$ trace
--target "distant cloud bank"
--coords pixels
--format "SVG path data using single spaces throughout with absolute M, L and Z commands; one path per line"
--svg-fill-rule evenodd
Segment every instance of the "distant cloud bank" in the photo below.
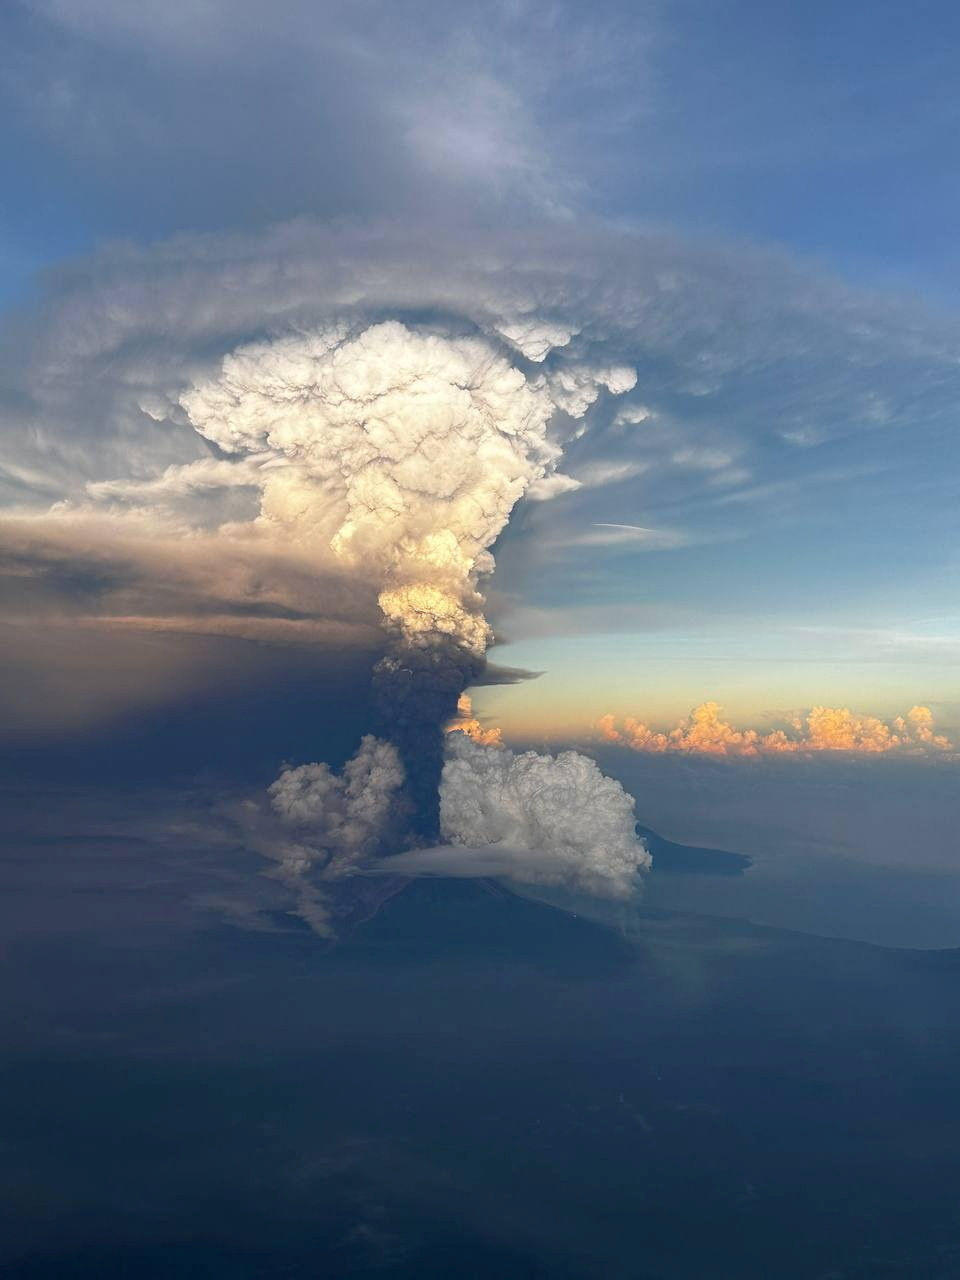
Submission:
M 472 701 L 470 694 L 462 693 L 458 701 L 456 716 L 447 727 L 447 733 L 458 731 L 462 732 L 478 743 L 489 746 L 503 746 L 501 728 L 493 726 L 486 726 L 474 715 Z
M 738 729 L 720 717 L 721 705 L 711 701 L 699 705 L 673 729 L 663 733 L 630 716 L 620 721 L 610 713 L 596 721 L 596 731 L 602 739 L 639 752 L 655 754 L 676 753 L 749 757 L 831 751 L 873 755 L 891 752 L 926 753 L 949 753 L 955 751 L 955 743 L 935 731 L 933 714 L 929 708 L 919 705 L 888 723 L 871 715 L 860 715 L 847 708 L 816 707 L 792 719 L 789 728 L 763 733 L 753 729 Z

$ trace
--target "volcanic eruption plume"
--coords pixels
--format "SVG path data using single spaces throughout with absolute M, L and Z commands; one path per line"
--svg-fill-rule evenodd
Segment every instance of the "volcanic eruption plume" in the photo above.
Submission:
M 582 417 L 603 386 L 620 393 L 635 385 L 632 369 L 575 367 L 558 380 L 531 363 L 522 369 L 490 338 L 435 331 L 389 321 L 359 328 L 344 324 L 240 348 L 224 358 L 219 375 L 182 395 L 181 403 L 196 430 L 230 456 L 240 456 L 257 470 L 262 491 L 258 527 L 310 547 L 376 582 L 386 644 L 373 676 L 382 736 L 396 743 L 405 772 L 414 825 L 421 840 L 436 839 L 444 727 L 465 687 L 481 672 L 492 632 L 483 615 L 479 580 L 495 567 L 490 549 L 523 493 L 554 471 L 562 450 L 548 432 L 552 419 Z
M 508 750 L 464 708 L 455 726 L 477 737 L 480 754 L 443 732 L 465 687 L 480 680 L 491 636 L 482 594 L 494 547 L 516 503 L 610 485 L 610 518 L 633 519 L 631 481 L 708 494 L 710 513 L 748 496 L 783 450 L 883 428 L 942 432 L 952 421 L 957 395 L 956 335 L 937 318 L 867 295 L 773 254 L 561 219 L 511 230 L 370 223 L 328 225 L 301 218 L 257 233 L 183 235 L 145 248 L 116 244 L 54 279 L 5 360 L 13 444 L 0 480 L 15 504 L 0 518 L 0 549 L 22 617 L 8 618 L 12 659 L 32 671 L 31 638 L 51 635 L 39 665 L 57 690 L 62 652 L 77 648 L 83 698 L 50 713 L 52 722 L 108 721 L 116 710 L 207 687 L 223 696 L 237 687 L 271 718 L 239 748 L 249 761 L 296 755 L 267 794 L 251 801 L 240 837 L 265 856 L 321 925 L 327 890 L 356 876 L 409 854 L 419 868 L 500 865 L 509 877 L 587 883 L 610 894 L 633 884 L 644 862 L 627 807 L 566 752 L 549 768 Z M 599 496 L 588 494 L 539 524 L 562 546 L 647 550 L 681 544 L 686 532 L 597 522 Z M 941 749 L 927 721 L 880 733 L 856 716 L 856 740 L 910 740 L 904 750 Z M 848 742 L 852 727 L 826 716 L 767 745 Z M 286 741 L 286 704 L 270 690 L 305 691 L 304 678 L 317 681 Z M 14 701 L 25 726 L 60 700 L 25 689 Z M 136 654 L 137 679 L 115 679 L 104 653 Z M 598 844 L 575 818 L 596 800 Z M 552 827 L 541 798 L 572 818 Z M 652 731 L 632 735 L 644 750 L 661 738 Z M 573 477 L 556 470 L 567 441 Z M 642 369 L 644 399 L 628 393 Z M 328 749 L 300 746 L 313 731 Z M 518 611 L 539 628 L 538 608 Z M 598 821 L 616 811 L 615 833 Z

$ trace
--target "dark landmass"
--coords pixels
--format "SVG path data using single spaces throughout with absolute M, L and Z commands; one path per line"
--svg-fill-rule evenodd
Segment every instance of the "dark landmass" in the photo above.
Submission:
M 634 938 L 481 882 L 425 880 L 413 882 L 332 950 L 300 930 L 254 934 L 221 925 L 148 940 L 134 918 L 76 943 L 60 933 L 10 946 L 3 961 L 2 1184 L 5 1220 L 0 1269 L 11 1280 L 281 1280 L 337 1277 L 679 1280 L 947 1279 L 960 1273 L 958 1138 L 960 1134 L 960 954 L 903 952 L 671 912 L 643 912 Z
M 637 832 L 644 840 L 653 858 L 653 874 L 742 875 L 754 862 L 749 856 L 723 850 L 682 845 L 665 839 L 649 828 L 637 824 Z

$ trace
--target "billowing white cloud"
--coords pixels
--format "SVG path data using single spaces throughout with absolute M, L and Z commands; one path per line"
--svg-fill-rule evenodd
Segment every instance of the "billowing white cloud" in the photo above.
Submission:
M 367 735 L 339 775 L 322 762 L 285 770 L 269 789 L 272 817 L 251 801 L 242 818 L 246 842 L 273 864 L 269 875 L 282 881 L 295 896 L 297 913 L 322 935 L 332 932 L 329 906 L 336 882 L 355 875 L 493 877 L 524 884 L 556 885 L 600 898 L 624 900 L 640 890 L 640 875 L 651 867 L 651 856 L 636 832 L 634 802 L 618 782 L 602 774 L 593 760 L 572 750 L 555 756 L 507 750 L 496 731 L 483 729 L 473 718 L 467 697 L 447 737 L 440 791 L 440 844 L 411 848 L 405 822 L 409 812 L 403 792 L 404 769 L 394 745 Z
M 554 756 L 532 752 L 516 753 L 496 743 L 482 742 L 461 731 L 449 734 L 440 795 L 441 835 L 449 844 L 428 849 L 411 850 L 383 860 L 379 866 L 384 871 L 455 876 L 497 876 L 523 883 L 560 885 L 599 897 L 622 899 L 631 896 L 639 886 L 639 874 L 651 867 L 651 858 L 635 829 L 634 801 L 615 780 L 603 775 L 593 760 L 570 750 Z
M 392 320 L 353 331 L 344 325 L 241 348 L 225 357 L 219 375 L 182 393 L 181 403 L 196 430 L 230 455 L 240 455 L 240 483 L 249 483 L 252 465 L 262 488 L 258 527 L 293 543 L 315 542 L 357 573 L 378 580 L 382 613 L 407 644 L 423 645 L 445 636 L 476 655 L 483 654 L 491 633 L 479 613 L 478 577 L 494 567 L 489 549 L 527 488 L 553 471 L 562 450 L 548 435 L 548 424 L 558 409 L 580 418 L 604 388 L 619 395 L 637 380 L 632 370 L 575 365 L 565 374 L 527 376 L 485 338 L 420 330 Z M 214 484 L 224 463 L 172 475 L 169 482 Z

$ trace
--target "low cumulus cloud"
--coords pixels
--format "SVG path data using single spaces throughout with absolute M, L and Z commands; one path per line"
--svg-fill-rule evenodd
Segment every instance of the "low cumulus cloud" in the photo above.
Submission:
M 495 876 L 527 884 L 558 885 L 599 897 L 626 900 L 639 889 L 641 874 L 651 866 L 650 854 L 636 832 L 634 801 L 615 780 L 603 775 L 593 760 L 573 750 L 550 756 L 531 751 L 516 753 L 496 743 L 479 741 L 461 731 L 449 734 L 440 787 L 440 820 L 443 845 L 401 853 L 381 861 L 380 871 L 408 874 L 471 877 Z
M 446 727 L 446 732 L 462 732 L 481 745 L 496 746 L 503 745 L 500 727 L 484 725 L 474 714 L 472 700 L 469 694 L 463 693 L 458 700 L 456 715 Z
M 285 769 L 268 789 L 267 804 L 247 800 L 233 815 L 244 843 L 271 863 L 268 876 L 281 882 L 293 896 L 293 910 L 322 936 L 335 936 L 339 893 L 368 877 L 410 877 L 497 878 L 524 884 L 554 885 L 602 898 L 624 900 L 637 895 L 652 859 L 637 831 L 633 800 L 618 782 L 602 774 L 593 759 L 571 750 L 554 755 L 509 750 L 486 730 L 478 741 L 467 718 L 447 736 L 439 793 L 439 842 L 425 847 L 410 826 L 411 812 L 404 795 L 405 774 L 400 754 L 392 743 L 368 735 L 339 772 L 320 762 Z
M 739 729 L 721 718 L 721 706 L 715 702 L 702 703 L 691 714 L 670 731 L 659 731 L 630 716 L 619 721 L 610 713 L 597 720 L 596 730 L 601 739 L 642 753 L 659 754 L 672 753 L 748 757 L 836 752 L 871 755 L 893 752 L 917 754 L 954 752 L 954 743 L 936 731 L 931 709 L 919 705 L 888 723 L 874 716 L 857 714 L 848 709 L 818 706 L 792 719 L 788 728 L 763 733 L 753 729 Z

